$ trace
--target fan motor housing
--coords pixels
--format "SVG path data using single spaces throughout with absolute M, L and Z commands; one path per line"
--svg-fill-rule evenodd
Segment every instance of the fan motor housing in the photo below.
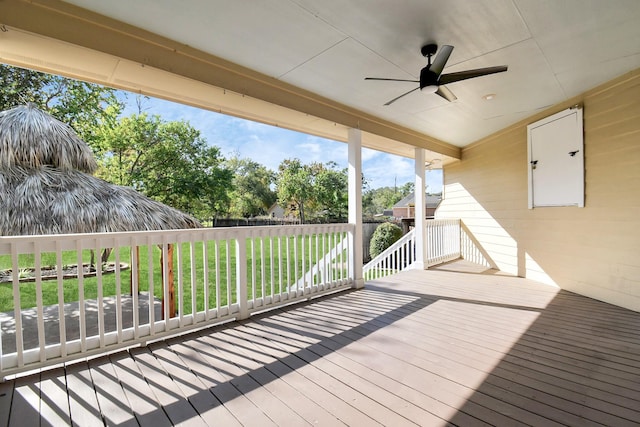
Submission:
M 422 68 L 420 75 L 420 91 L 426 91 L 429 86 L 435 88 L 430 92 L 435 92 L 437 89 L 437 76 L 435 72 L 429 70 L 429 66 Z

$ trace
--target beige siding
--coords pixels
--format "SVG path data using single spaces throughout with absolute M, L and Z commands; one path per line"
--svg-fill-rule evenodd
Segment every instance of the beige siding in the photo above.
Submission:
M 588 296 L 635 310 L 640 312 L 640 69 L 615 80 L 478 142 L 463 150 L 462 161 L 444 168 L 445 198 L 437 212 L 437 218 L 460 217 L 487 257 L 486 262 L 504 271 L 558 286 Z M 585 153 L 585 208 L 562 207 L 527 209 L 527 125 L 577 103 L 584 105 Z

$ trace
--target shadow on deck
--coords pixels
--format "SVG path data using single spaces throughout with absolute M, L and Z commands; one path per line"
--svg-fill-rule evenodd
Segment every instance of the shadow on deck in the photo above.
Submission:
M 67 424 L 167 425 L 185 423 L 192 425 L 470 425 L 638 425 L 640 414 L 640 340 L 636 333 L 640 325 L 640 314 L 534 282 L 501 274 L 460 261 L 427 271 L 409 271 L 368 283 L 364 290 L 345 292 L 179 338 L 0 383 L 0 425 Z

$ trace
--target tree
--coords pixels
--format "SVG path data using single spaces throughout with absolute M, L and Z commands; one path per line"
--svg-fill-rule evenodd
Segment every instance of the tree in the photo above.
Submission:
M 280 164 L 277 179 L 277 191 L 279 204 L 293 211 L 297 211 L 301 222 L 312 217 L 336 220 L 344 220 L 347 215 L 348 182 L 346 169 L 338 171 L 336 162 L 302 164 L 299 159 L 287 159 Z
M 97 174 L 104 179 L 122 185 L 130 186 L 152 198 L 173 207 L 202 217 L 227 213 L 229 206 L 229 192 L 232 180 L 232 171 L 224 167 L 224 160 L 217 147 L 208 146 L 198 131 L 186 122 L 182 121 L 165 122 L 158 116 L 149 116 L 145 114 L 135 114 L 121 119 L 115 126 L 101 128 L 97 136 L 100 149 L 99 155 L 101 166 Z
M 320 167 L 316 172 L 314 185 L 315 189 L 314 194 L 317 207 L 324 215 L 327 219 L 341 221 L 346 219 L 348 215 L 348 177 L 346 169 L 338 170 L 336 162 L 329 162 L 325 165 Z
M 298 212 L 299 219 L 303 224 L 305 221 L 305 204 L 311 201 L 313 194 L 313 175 L 312 168 L 308 165 L 303 165 L 300 160 L 296 159 L 285 159 L 279 166 L 279 171 L 277 179 L 277 195 L 279 203 L 283 206 Z
M 414 183 L 408 182 L 399 187 L 384 187 L 366 190 L 363 195 L 363 213 L 365 216 L 372 217 L 376 215 L 382 214 L 384 210 L 390 209 L 399 201 L 413 192 L 414 187 Z
M 230 214 L 234 216 L 246 218 L 265 214 L 270 207 L 277 201 L 277 193 L 271 188 L 275 181 L 275 173 L 264 166 L 250 159 L 241 159 L 236 156 L 229 159 L 225 162 L 227 168 L 233 172 L 233 189 L 230 195 Z
M 59 120 L 71 126 L 81 138 L 86 142 L 96 151 L 96 131 L 99 127 L 113 124 L 122 110 L 122 103 L 118 101 L 115 89 L 26 69 L 0 64 L 0 111 L 29 103 L 33 103 Z
M 221 165 L 224 160 L 218 148 L 208 146 L 197 130 L 185 122 L 165 122 L 158 117 L 139 114 L 124 118 L 119 118 L 124 106 L 118 99 L 116 90 L 102 86 L 6 65 L 0 65 L 0 111 L 30 102 L 72 127 L 80 137 L 92 147 L 100 166 L 97 174 L 105 180 L 122 185 L 130 186 L 163 203 L 202 217 L 227 212 L 229 207 L 229 195 L 232 173 Z M 139 112 L 143 106 L 138 99 Z

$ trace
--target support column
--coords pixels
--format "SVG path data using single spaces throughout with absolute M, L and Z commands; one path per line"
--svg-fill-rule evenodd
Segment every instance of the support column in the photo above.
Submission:
M 364 288 L 363 268 L 362 205 L 362 167 L 361 156 L 362 139 L 361 130 L 352 128 L 348 132 L 348 219 L 349 223 L 355 226 L 354 232 L 349 235 L 349 246 L 351 250 L 349 263 L 354 281 L 353 288 Z
M 427 269 L 426 236 L 426 204 L 425 161 L 425 150 L 421 148 L 415 148 L 415 219 L 416 256 L 415 269 Z

